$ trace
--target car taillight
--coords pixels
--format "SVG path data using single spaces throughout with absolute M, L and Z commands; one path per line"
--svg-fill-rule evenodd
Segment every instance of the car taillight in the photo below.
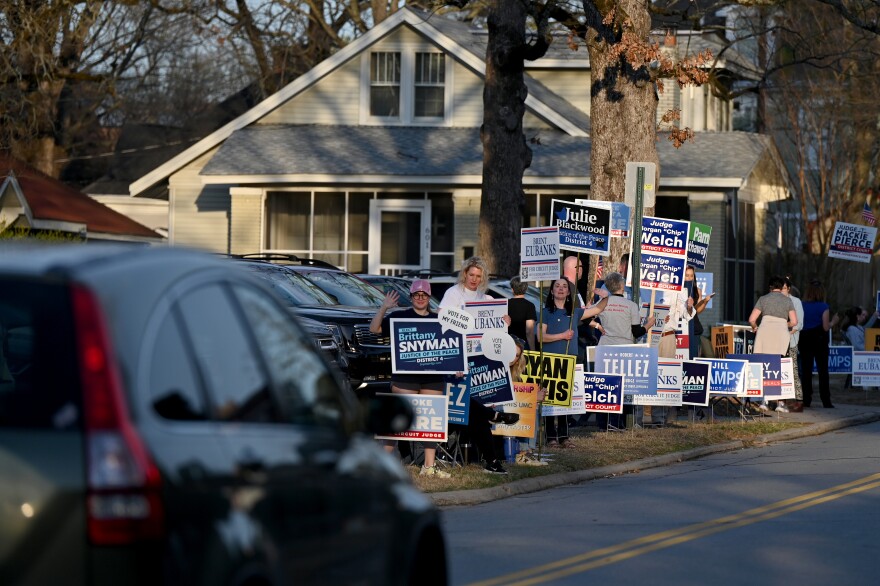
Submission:
M 120 545 L 140 540 L 160 538 L 164 532 L 164 512 L 160 494 L 161 476 L 128 417 L 120 376 L 117 371 L 104 320 L 94 295 L 83 287 L 73 287 L 72 295 L 79 361 L 82 381 L 86 436 L 87 479 L 88 483 L 87 508 L 89 537 L 92 543 L 100 545 Z

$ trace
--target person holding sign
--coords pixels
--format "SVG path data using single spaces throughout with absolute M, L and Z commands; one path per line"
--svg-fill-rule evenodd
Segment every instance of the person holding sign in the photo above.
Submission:
M 625 278 L 620 272 L 612 272 L 606 275 L 604 285 L 610 293 L 605 309 L 602 313 L 599 329 L 602 334 L 598 344 L 599 347 L 613 345 L 628 345 L 645 335 L 655 324 L 655 319 L 653 315 L 647 318 L 646 323 L 642 325 L 638 307 L 635 303 L 625 296 Z M 610 415 L 606 413 L 598 413 L 597 422 L 602 430 L 607 429 Z M 610 420 L 615 427 L 621 427 L 619 417 L 616 413 Z M 632 406 L 628 405 L 624 407 L 625 414 L 632 413 Z
M 696 311 L 693 297 L 689 295 L 686 289 L 671 292 L 670 307 L 663 325 L 657 348 L 659 358 L 676 358 L 676 334 L 681 321 L 689 322 L 696 315 Z M 667 407 L 665 418 L 665 425 L 674 426 L 678 418 L 679 407 Z M 643 422 L 652 423 L 652 411 L 651 406 L 644 406 Z
M 460 309 L 464 307 L 466 302 L 481 301 L 491 298 L 486 294 L 489 272 L 485 261 L 480 257 L 473 256 L 463 261 L 458 277 L 458 283 L 447 290 L 440 302 L 440 307 Z
M 577 307 L 575 301 L 576 291 L 573 284 L 564 276 L 554 281 L 547 296 L 545 306 L 542 311 L 540 339 L 542 352 L 578 356 L 579 350 L 576 329 L 582 320 L 596 316 L 604 310 L 608 302 L 608 296 L 589 308 Z M 571 443 L 568 437 L 568 427 L 567 416 L 548 416 L 546 420 L 548 447 L 570 447 Z
M 428 374 L 391 374 L 391 393 L 442 395 L 445 389 L 444 375 Z M 415 279 L 410 287 L 412 307 L 393 314 L 393 318 L 410 319 L 436 319 L 437 315 L 429 310 L 431 291 L 430 283 L 423 279 Z M 385 316 L 388 310 L 398 305 L 399 296 L 395 291 L 388 292 L 370 323 L 370 331 L 375 334 L 380 334 L 386 337 L 390 335 L 390 316 Z M 424 442 L 424 463 L 419 474 L 441 478 L 449 478 L 450 474 L 440 470 L 435 466 L 436 442 Z M 393 452 L 396 447 L 396 441 L 386 439 L 384 443 L 386 451 Z

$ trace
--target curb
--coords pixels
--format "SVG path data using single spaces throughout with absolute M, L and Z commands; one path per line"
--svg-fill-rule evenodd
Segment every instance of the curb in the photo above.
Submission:
M 610 477 L 656 467 L 664 466 L 713 454 L 753 447 L 761 447 L 772 443 L 813 436 L 848 427 L 880 421 L 880 413 L 866 413 L 831 421 L 817 423 L 800 428 L 786 430 L 757 437 L 749 442 L 740 440 L 697 448 L 598 468 L 554 474 L 523 479 L 490 488 L 432 493 L 427 494 L 437 506 L 444 507 L 475 505 L 556 487 L 584 482 L 601 478 Z

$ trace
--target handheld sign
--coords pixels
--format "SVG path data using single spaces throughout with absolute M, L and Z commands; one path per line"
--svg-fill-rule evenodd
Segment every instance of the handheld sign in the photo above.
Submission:
M 558 227 L 538 227 L 521 229 L 521 250 L 520 277 L 522 281 L 535 282 L 556 279 L 560 274 L 560 267 L 559 250 L 560 240 Z
M 415 416 L 412 425 L 409 430 L 399 433 L 384 435 L 376 435 L 377 439 L 416 441 L 429 440 L 439 442 L 447 442 L 447 432 L 448 424 L 447 413 L 448 401 L 446 396 L 442 395 L 409 394 L 393 393 L 377 393 L 377 396 L 392 396 L 409 401 L 412 406 Z
M 442 374 L 451 374 L 459 372 L 467 372 L 467 364 L 465 352 L 465 340 L 463 334 L 450 330 L 442 331 L 441 321 L 434 319 L 403 319 L 393 318 L 390 320 L 392 347 L 392 372 L 398 374 L 421 374 L 425 373 Z
M 602 256 L 607 256 L 610 249 L 610 236 L 611 209 L 593 206 L 585 206 L 560 200 L 551 200 L 551 225 L 559 227 L 560 249 Z

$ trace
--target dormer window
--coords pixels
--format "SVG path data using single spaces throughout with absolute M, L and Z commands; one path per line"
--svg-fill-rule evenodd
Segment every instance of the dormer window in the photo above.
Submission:
M 369 75 L 369 91 L 362 95 L 368 103 L 363 104 L 362 112 L 367 113 L 362 123 L 387 124 L 446 124 L 449 119 L 449 97 L 446 91 L 447 75 L 447 57 L 442 53 L 433 51 L 427 52 L 401 50 L 371 52 L 363 72 Z
M 416 53 L 415 70 L 415 93 L 414 102 L 415 108 L 414 117 L 420 117 L 443 118 L 444 112 L 445 56 L 439 53 Z
M 384 117 L 400 117 L 400 53 L 388 52 L 378 52 L 370 54 L 370 115 Z

